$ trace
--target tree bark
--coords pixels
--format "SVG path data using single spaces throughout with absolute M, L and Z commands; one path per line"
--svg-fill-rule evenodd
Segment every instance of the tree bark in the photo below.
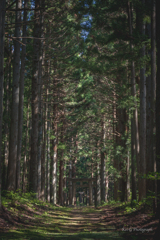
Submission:
M 96 208 L 100 203 L 101 202 L 100 199 L 101 201 L 100 196 L 101 198 L 100 194 L 101 196 L 100 191 L 100 165 L 98 161 L 96 164 L 96 194 L 95 198 L 96 204 L 95 202 Z
M 146 173 L 146 81 L 145 70 L 145 66 L 140 69 L 140 167 L 139 190 L 139 201 L 142 201 L 143 197 L 144 199 L 146 195 L 146 179 L 141 177 Z M 144 35 L 145 35 L 145 24 L 143 20 L 145 3 L 145 0 L 141 0 L 143 8 L 141 12 L 141 19 L 140 23 L 141 29 L 141 34 Z M 141 58 L 143 58 L 145 55 L 145 45 L 142 46 L 140 53 Z
M 72 181 L 69 181 L 69 205 L 73 204 L 72 203 Z M 69 178 L 72 178 L 72 162 L 70 158 L 69 165 Z M 70 157 L 71 159 L 71 156 Z
M 40 7 L 40 0 L 36 0 L 35 2 L 35 18 L 34 35 L 33 52 L 34 50 L 33 57 L 33 64 L 32 83 L 32 126 L 31 145 L 31 175 L 30 190 L 36 193 L 36 197 L 38 197 L 37 193 L 38 193 L 37 185 L 38 179 L 38 165 L 37 161 L 38 151 L 38 118 L 39 120 L 38 111 L 38 91 L 39 63 L 40 44 L 40 40 L 35 38 L 40 38 L 40 19 L 39 14 L 40 16 L 40 11 L 36 9 Z
M 23 193 L 25 193 L 27 189 L 27 176 L 28 164 L 27 153 L 27 149 L 29 141 L 29 102 L 28 104 L 27 116 L 27 120 L 26 127 L 27 125 L 26 139 L 25 148 L 24 155 L 23 170 L 23 175 L 22 182 L 23 182 L 22 184 L 23 188 L 22 186 Z
M 39 116 L 38 133 L 38 161 L 37 159 L 38 167 L 38 183 L 37 181 L 38 198 L 41 198 L 41 166 L 42 150 L 42 96 L 41 98 L 42 92 L 42 53 L 41 51 L 41 55 L 39 63 L 39 69 L 38 86 L 38 108 Z
M 76 142 L 73 142 L 73 138 L 72 137 L 72 141 L 74 148 L 74 155 L 75 153 L 72 165 L 72 178 L 76 178 L 76 170 L 77 156 L 76 157 L 78 145 L 77 139 L 77 135 L 76 134 L 75 141 Z M 71 204 L 76 205 L 76 196 L 75 198 L 76 194 L 76 186 L 74 182 L 73 181 L 72 192 L 72 199 L 73 197 L 72 202 L 73 203 Z
M 136 161 L 137 163 L 137 169 L 139 169 L 139 139 L 138 120 L 138 113 L 136 100 L 134 99 L 135 110 L 134 108 L 133 112 L 133 116 L 131 120 L 131 160 L 132 164 L 131 168 L 132 178 L 132 200 L 136 200 L 137 199 L 136 192 Z M 135 99 L 136 97 L 136 91 L 135 72 L 135 64 L 133 60 L 131 62 L 131 94 Z M 129 28 L 130 34 L 132 37 L 132 30 L 133 26 L 132 21 L 132 14 L 133 16 L 132 9 L 132 5 L 129 1 L 128 4 L 128 10 Z M 131 40 L 130 41 L 130 47 L 132 53 L 133 51 L 133 44 Z
M 114 148 L 114 152 L 116 151 L 116 147 L 117 141 L 116 130 L 117 130 L 116 128 L 117 122 L 116 118 L 117 119 L 116 103 L 116 98 L 114 95 L 113 111 L 113 136 Z M 118 201 L 118 180 L 114 174 L 114 200 L 117 201 Z M 117 171 L 119 170 L 118 165 L 116 154 L 115 153 L 114 160 L 114 164 L 113 162 L 114 168 L 115 172 L 117 169 Z
M 22 141 L 22 137 L 23 119 L 23 111 L 24 93 L 24 84 L 25 66 L 26 48 L 26 38 L 23 38 L 22 41 L 24 45 L 22 45 L 21 62 L 20 80 L 19 98 L 19 107 L 18 124 L 18 136 L 17 153 L 17 169 L 16 167 L 17 172 L 16 185 L 16 189 L 20 189 L 20 167 L 21 155 Z M 25 23 L 23 26 L 23 37 L 25 37 L 27 36 L 26 25 Z M 24 14 L 23 21 L 26 22 L 27 20 L 27 12 L 28 11 L 24 10 Z M 25 0 L 24 4 L 24 8 L 27 8 L 28 2 L 28 0 Z
M 126 150 L 127 152 L 126 143 L 126 139 L 125 132 L 127 124 L 127 118 L 126 109 L 124 108 L 119 110 L 119 131 L 120 135 L 119 140 L 119 146 L 121 146 L 122 150 L 122 154 L 120 158 L 119 159 L 119 167 L 121 175 L 121 177 L 119 181 L 120 198 L 121 202 L 124 202 L 126 197 L 126 169 L 125 167 L 127 163 L 127 159 L 126 154 L 127 156 Z
M 156 92 L 156 0 L 152 0 L 152 4 L 151 23 L 151 124 L 152 128 L 151 137 L 151 143 L 152 149 L 151 154 L 152 152 L 151 159 L 153 162 L 153 171 L 156 172 L 156 145 L 156 140 L 155 136 L 156 132 L 155 113 Z M 153 212 L 155 212 L 156 204 L 156 198 L 154 198 L 153 207 Z M 154 181 L 153 186 L 153 192 L 156 192 L 156 181 Z
M 151 75 L 150 75 L 146 77 L 146 174 L 149 174 L 149 172 L 154 172 L 154 168 L 153 153 L 153 146 L 151 140 L 154 140 L 152 139 L 153 129 L 153 122 L 151 119 L 151 103 L 152 99 L 151 98 L 152 91 L 151 84 L 152 86 L 151 79 L 152 81 Z M 147 179 L 146 182 L 146 191 L 147 195 L 150 195 L 150 191 L 153 191 L 153 180 L 149 179 Z M 151 40 L 151 25 L 149 22 L 146 26 L 147 34 Z M 148 55 L 151 55 L 151 51 L 150 52 L 149 50 Z M 151 8 L 151 3 L 150 6 Z
M 3 90 L 4 72 L 4 47 L 5 41 L 4 43 L 5 34 L 4 30 L 5 18 L 5 5 L 6 1 L 4 0 L 2 0 L 0 6 L 0 47 L 1 45 L 0 50 L 0 210 L 1 208 L 1 197 L 2 179 L 2 129 L 3 111 Z
M 13 72 L 13 80 L 12 97 L 11 118 L 10 140 L 9 147 L 9 154 L 8 169 L 7 190 L 11 191 L 9 190 L 15 191 L 16 187 L 16 175 L 17 155 L 17 150 L 18 130 L 18 116 L 19 96 L 19 81 L 20 73 L 19 75 L 20 69 L 20 44 L 17 40 L 14 43 L 14 51 Z M 20 26 L 21 18 L 21 13 L 20 11 L 16 11 L 16 16 L 15 33 L 15 37 L 20 37 L 20 30 L 21 24 Z M 21 0 L 17 0 L 16 3 L 16 10 L 21 9 Z
M 46 191 L 45 187 L 46 177 L 45 165 L 46 155 L 46 134 L 45 121 L 46 123 L 45 119 L 45 115 L 46 117 L 45 112 L 46 112 L 45 109 L 45 105 L 47 104 L 43 104 L 43 113 L 42 111 L 43 115 L 43 137 L 42 135 L 43 140 L 42 151 L 41 166 L 41 197 L 42 201 L 45 201 Z
M 62 207 L 64 204 L 64 191 L 63 193 L 64 184 L 63 186 L 64 180 L 64 162 L 63 157 L 64 153 L 64 149 L 62 149 L 64 148 L 60 149 L 60 160 L 59 175 L 59 202 Z M 61 111 L 63 111 L 62 114 L 62 123 L 60 136 L 60 140 L 61 144 L 64 144 L 65 140 L 64 138 L 65 136 L 64 137 L 65 133 L 65 118 L 64 109 Z
M 159 12 L 160 6 L 160 1 L 157 0 L 156 3 L 156 31 L 157 49 L 157 67 L 156 86 L 156 162 L 157 168 L 156 172 L 160 173 L 160 67 L 159 69 L 160 63 L 160 23 L 160 16 Z M 160 177 L 157 181 L 157 208 L 156 215 L 159 220 L 159 225 L 160 223 Z
M 48 138 L 49 140 L 49 135 L 48 137 L 49 131 L 48 132 L 49 123 L 48 125 L 49 118 L 48 120 L 49 106 L 48 102 L 49 100 L 49 95 L 48 97 L 49 93 L 48 86 L 46 86 L 46 101 L 45 116 L 45 129 L 46 139 L 45 154 L 45 161 L 46 165 L 45 163 L 46 181 L 46 199 L 48 202 L 49 198 L 49 193 L 50 195 L 49 188 L 49 161 L 48 148 L 51 148 L 47 145 L 49 144 Z
M 47 133 L 48 131 L 47 138 L 47 163 L 46 167 L 47 169 L 46 173 L 47 183 L 46 189 L 47 187 L 47 201 L 50 202 L 50 121 L 48 121 L 47 124 Z M 49 108 L 48 109 L 49 111 Z
M 53 185 L 53 204 L 56 204 L 57 202 L 57 150 L 58 138 L 58 134 L 57 119 L 57 106 L 58 105 L 54 104 L 55 122 L 54 120 L 54 132 L 55 136 L 54 143 L 53 151 L 54 149 L 53 160 L 53 179 L 52 177 Z
M 7 189 L 7 172 L 8 166 L 9 148 L 9 134 L 10 116 L 10 97 L 9 90 L 10 92 L 11 72 L 11 65 L 12 55 L 11 50 L 8 54 L 8 59 L 9 57 L 7 64 L 6 84 L 6 87 L 4 83 L 4 93 L 6 93 L 5 110 L 3 114 L 3 115 L 5 118 L 5 124 L 4 133 L 5 137 L 4 146 L 4 160 L 2 174 L 2 189 L 5 190 Z M 9 39 L 7 39 L 7 46 L 8 50 L 10 48 Z M 7 21 L 10 21 L 10 19 L 8 16 Z
M 104 116 L 102 116 L 101 123 L 101 202 L 105 202 L 105 186 L 106 188 L 105 183 L 105 154 L 104 150 L 105 140 L 105 123 Z

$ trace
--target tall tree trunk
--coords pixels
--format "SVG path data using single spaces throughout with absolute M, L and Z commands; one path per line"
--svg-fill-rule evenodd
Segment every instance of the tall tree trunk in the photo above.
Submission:
M 156 151 L 155 153 L 156 147 L 156 141 L 155 136 L 156 132 L 155 117 L 155 111 L 156 93 L 156 0 L 152 0 L 152 4 L 151 23 L 151 123 L 152 129 L 151 136 L 152 156 L 151 156 L 153 163 L 153 171 L 156 172 Z M 154 208 L 153 210 L 155 213 L 156 203 L 156 198 L 154 198 L 153 207 Z M 153 192 L 156 192 L 156 181 L 154 181 L 153 186 Z
M 51 158 L 50 175 L 50 180 L 51 178 L 50 187 L 50 200 L 52 204 L 56 204 L 56 188 L 57 176 L 56 172 L 57 168 L 57 147 L 56 145 L 57 141 L 57 137 L 56 124 L 54 120 L 52 118 L 52 129 L 54 132 L 55 139 L 52 139 L 51 143 L 52 149 L 51 154 Z M 53 109 L 54 111 L 54 106 Z M 55 112 L 54 113 L 55 115 Z
M 41 198 L 41 166 L 42 150 L 42 97 L 41 99 L 42 91 L 42 53 L 40 58 L 39 65 L 39 73 L 38 82 L 39 80 L 38 85 L 38 108 L 39 116 L 38 133 L 38 161 L 37 159 L 38 167 L 38 181 L 37 185 L 38 189 L 37 188 L 38 192 L 38 198 Z
M 6 92 L 5 110 L 3 114 L 5 115 L 5 124 L 4 133 L 5 137 L 4 146 L 4 160 L 2 174 L 2 189 L 4 189 L 4 191 L 7 187 L 7 172 L 8 166 L 9 148 L 9 133 L 10 115 L 10 102 L 9 93 L 11 74 L 11 63 L 12 55 L 10 51 L 8 55 L 9 58 L 7 64 L 6 84 L 6 88 L 4 85 L 4 92 Z M 8 50 L 10 46 L 9 42 L 9 39 L 7 39 L 7 46 Z M 9 16 L 7 20 L 9 23 Z
M 129 154 L 130 156 L 129 151 L 128 149 L 127 159 L 126 170 L 126 201 L 129 202 L 130 194 L 130 158 Z
M 153 138 L 152 139 L 153 129 L 153 119 L 151 119 L 152 112 L 151 107 L 151 103 L 152 99 L 151 94 L 152 96 L 152 80 L 151 75 L 150 75 L 146 77 L 146 174 L 149 174 L 149 172 L 154 172 L 154 168 L 153 151 L 153 146 L 152 142 Z M 151 195 L 150 191 L 153 191 L 153 180 L 149 179 L 147 179 L 146 182 L 146 191 L 147 195 Z M 151 40 L 151 24 L 149 23 L 145 26 L 147 26 L 146 31 L 147 29 L 147 34 Z M 151 56 L 151 51 L 150 50 L 147 54 Z M 151 9 L 151 1 L 148 2 L 150 3 L 148 3 Z M 151 62 L 150 63 L 151 65 Z
M 105 202 L 105 186 L 106 188 L 105 183 L 105 154 L 104 150 L 105 140 L 105 123 L 104 116 L 102 116 L 101 123 L 101 202 Z
M 17 150 L 18 130 L 18 116 L 19 96 L 19 81 L 20 73 L 19 75 L 20 69 L 20 44 L 19 42 L 15 40 L 14 45 L 14 53 L 13 72 L 13 79 L 12 98 L 11 117 L 10 141 L 9 146 L 9 153 L 8 170 L 7 189 L 10 190 L 15 191 L 16 187 L 16 172 L 17 154 Z M 16 11 L 16 16 L 15 33 L 15 37 L 20 37 L 20 29 L 21 15 L 21 11 L 18 10 L 21 9 L 21 4 L 22 6 L 21 0 L 17 0 L 16 3 L 16 9 L 19 11 Z
M 47 116 L 48 114 L 47 129 L 47 162 L 46 167 L 47 169 L 46 174 L 47 182 L 46 186 L 47 192 L 47 201 L 50 202 L 50 107 L 48 103 L 48 112 Z M 49 90 L 47 94 L 48 96 L 49 92 Z M 49 97 L 48 100 L 49 102 Z
M 126 169 L 125 167 L 127 163 L 126 152 L 127 151 L 126 144 L 126 138 L 125 133 L 127 121 L 127 117 L 126 110 L 125 108 L 119 110 L 119 131 L 120 135 L 119 140 L 119 145 L 121 146 L 122 150 L 122 154 L 119 160 L 119 167 L 121 175 L 119 187 L 120 193 L 120 198 L 121 202 L 125 201 L 126 193 Z
M 69 181 L 69 205 L 73 204 L 72 203 L 72 181 Z M 69 178 L 72 178 L 72 162 L 70 158 L 69 165 Z M 71 159 L 71 156 L 70 157 Z
M 49 166 L 48 163 L 49 165 L 48 160 L 49 162 L 48 155 L 48 111 L 49 113 L 48 108 L 48 98 L 49 100 L 48 96 L 49 92 L 48 90 L 48 86 L 46 86 L 46 98 L 45 113 L 45 132 L 46 138 L 45 153 L 45 165 L 46 179 L 45 177 L 46 183 L 46 199 L 48 202 L 48 196 L 49 194 L 48 189 L 49 191 L 48 186 L 49 182 L 48 175 L 49 174 L 48 171 Z
M 26 140 L 25 146 L 24 157 L 23 168 L 23 172 L 22 185 L 23 187 L 22 186 L 23 193 L 25 193 L 27 189 L 26 190 L 27 184 L 27 178 L 28 162 L 27 153 L 27 149 L 29 142 L 29 104 L 28 102 L 27 116 L 27 120 L 26 127 L 27 125 Z
M 53 167 L 53 203 L 56 204 L 57 202 L 57 153 L 58 137 L 58 132 L 57 132 L 58 130 L 56 120 L 55 123 L 55 136 L 56 138 L 54 140 L 54 152 Z
M 31 145 L 31 175 L 30 190 L 31 190 L 36 193 L 36 197 L 39 197 L 37 196 L 38 188 L 37 190 L 38 174 L 38 165 L 37 161 L 38 151 L 38 118 L 39 120 L 38 113 L 38 91 L 39 63 L 40 43 L 40 39 L 36 39 L 40 37 L 40 10 L 36 10 L 38 8 L 40 8 L 40 0 L 36 0 L 35 3 L 35 18 L 34 35 L 33 51 L 34 51 L 33 55 L 33 59 L 32 88 L 32 126 Z
M 77 156 L 76 156 L 78 144 L 77 139 L 77 134 L 75 138 L 75 142 L 74 144 L 73 139 L 72 137 L 72 142 L 74 149 L 74 155 L 75 153 L 74 158 L 72 164 L 72 178 L 76 178 L 76 168 L 77 160 Z M 75 205 L 76 205 L 76 196 L 75 198 L 76 190 L 76 186 L 74 182 L 71 183 L 73 183 L 72 188 L 72 204 Z
M 59 203 L 62 207 L 63 205 L 63 183 L 64 167 L 64 163 L 63 156 L 64 150 L 62 149 L 60 149 L 60 159 L 59 174 Z M 64 141 L 64 124 L 61 128 L 61 142 L 63 145 Z
M 56 87 L 57 83 L 55 79 L 54 80 L 55 94 L 55 98 L 54 100 L 55 102 L 53 106 L 53 116 L 54 114 L 53 128 L 55 139 L 54 137 L 52 148 L 53 146 L 53 155 L 52 164 L 51 181 L 51 186 L 52 184 L 51 191 L 51 202 L 54 204 L 58 203 L 57 202 L 57 151 L 58 139 L 58 135 L 57 116 L 57 91 L 56 93 L 57 88 Z
M 57 101 L 58 103 L 57 95 L 58 97 L 57 90 L 57 82 L 55 78 L 54 79 L 53 83 L 54 87 L 54 98 L 53 109 L 52 126 L 52 130 L 54 134 L 55 138 L 52 141 L 52 150 L 53 152 L 51 160 L 51 184 L 50 193 L 51 203 L 56 204 L 57 202 L 57 154 L 58 136 L 58 132 L 57 119 L 58 121 L 57 114 Z
M 0 47 L 1 45 L 0 50 L 0 210 L 1 208 L 1 194 L 2 176 L 2 129 L 3 111 L 3 90 L 4 72 L 4 32 L 5 14 L 5 0 L 2 0 L 0 6 Z
M 146 195 L 146 179 L 141 177 L 146 173 L 146 81 L 145 70 L 145 66 L 140 69 L 140 167 L 139 190 L 139 201 L 141 201 Z M 144 15 L 145 1 L 146 0 L 141 0 L 142 4 L 141 19 L 140 24 L 141 30 L 141 34 L 144 35 L 145 35 L 145 24 L 143 20 Z M 145 57 L 145 45 L 142 46 L 140 53 L 141 58 Z
M 64 183 L 64 161 L 63 157 L 64 153 L 64 149 L 62 146 L 62 149 L 60 151 L 60 160 L 59 181 L 59 201 L 61 206 L 65 205 L 64 204 L 64 192 L 63 190 L 65 186 Z M 65 142 L 65 130 L 66 126 L 65 121 L 65 111 L 63 106 L 62 115 L 62 125 L 61 130 L 60 141 L 62 145 L 63 146 Z M 77 140 L 76 142 L 76 154 L 77 152 Z
M 117 117 L 116 104 L 116 98 L 114 93 L 113 111 L 113 134 L 114 150 L 114 154 L 116 150 L 116 148 L 117 138 L 116 133 L 117 135 L 116 130 Z M 118 181 L 115 175 L 114 178 L 114 200 L 117 201 L 118 199 Z M 116 154 L 115 153 L 114 159 L 114 163 L 113 163 L 115 171 L 117 170 L 118 172 L 118 166 Z
M 116 117 L 117 121 L 116 126 L 116 147 L 122 146 L 121 145 L 121 137 L 120 139 L 121 135 L 120 133 L 121 127 L 121 122 L 120 124 L 121 118 L 121 108 L 120 110 L 117 106 L 116 108 Z M 117 184 L 116 188 L 117 186 L 117 198 L 115 199 L 116 201 L 120 200 L 121 196 L 121 195 L 122 179 L 119 177 L 116 179 L 117 181 L 116 185 Z M 117 172 L 120 174 L 121 166 L 121 158 L 120 154 L 117 154 L 116 157 L 116 166 L 115 164 Z
M 100 165 L 98 161 L 96 164 L 96 192 L 95 201 L 96 201 L 95 205 L 98 206 L 99 205 L 101 201 L 99 200 L 101 200 L 100 187 Z
M 156 3 L 156 31 L 157 49 L 157 67 L 156 86 L 156 162 L 157 168 L 156 172 L 160 173 L 160 66 L 160 27 L 160 16 L 159 12 L 160 6 L 160 1 L 157 0 Z M 160 178 L 158 178 L 157 183 L 157 214 L 156 214 L 159 220 L 159 228 L 160 226 Z
M 134 120 L 132 117 L 131 122 L 131 180 L 132 186 L 131 184 L 132 188 L 132 201 L 137 199 L 136 188 L 136 161 L 135 157 L 136 159 L 135 150 L 135 143 L 136 145 L 134 135 L 135 130 L 134 125 L 135 127 Z
M 159 12 L 160 6 L 160 1 L 156 0 L 156 32 L 157 50 L 157 67 L 156 86 L 156 168 L 157 166 L 156 172 L 160 173 L 160 67 L 159 69 L 160 63 L 160 23 L 160 16 Z M 157 184 L 157 203 L 156 216 L 159 220 L 159 224 L 154 236 L 154 240 L 158 239 L 160 235 L 160 177 L 158 177 Z
M 17 175 L 16 182 L 16 189 L 20 189 L 20 167 L 21 155 L 22 141 L 22 137 L 23 119 L 23 111 L 24 93 L 24 84 L 25 66 L 26 48 L 26 38 L 25 38 L 27 34 L 26 28 L 26 24 L 23 24 L 23 37 L 22 41 L 24 45 L 22 45 L 21 63 L 20 79 L 19 100 L 19 108 L 18 125 L 18 136 L 17 153 L 17 166 L 16 171 Z M 24 12 L 23 22 L 26 22 L 27 20 L 27 12 L 25 9 Z M 25 0 L 24 4 L 24 8 L 27 8 L 28 4 L 28 0 Z
M 139 169 L 139 139 L 138 120 L 138 113 L 136 100 L 134 100 L 135 109 L 133 111 L 133 116 L 131 120 L 131 158 L 132 164 L 131 168 L 132 176 L 132 200 L 137 199 L 136 192 L 136 160 L 137 162 L 137 169 Z M 131 94 L 135 99 L 136 97 L 136 91 L 135 72 L 135 64 L 133 60 L 131 62 Z M 132 14 L 133 16 L 132 9 L 132 5 L 128 0 L 128 10 L 129 28 L 130 34 L 132 37 L 132 30 L 133 26 L 132 21 Z M 130 42 L 130 47 L 132 53 L 133 50 L 133 44 L 131 40 Z
M 42 96 L 41 99 L 41 125 L 40 123 L 41 129 L 41 146 L 39 150 L 39 152 L 41 148 L 41 153 L 40 155 L 39 153 L 39 158 L 41 154 L 41 181 L 40 180 L 41 184 L 41 197 L 40 195 L 41 200 L 45 201 L 45 147 L 46 143 L 45 136 L 45 126 L 44 111 L 45 113 L 44 109 L 44 105 L 43 100 L 44 100 Z M 44 80 L 45 74 L 45 69 L 44 65 L 45 61 L 44 60 L 45 56 L 45 52 L 43 48 L 42 49 L 43 53 L 42 62 L 42 79 L 41 83 L 42 85 Z M 43 93 L 44 88 L 44 84 L 43 87 L 41 85 L 41 93 Z M 40 135 L 39 136 L 40 138 Z
M 67 199 L 66 186 L 67 186 L 66 183 L 66 170 L 65 159 L 64 162 L 64 170 L 63 183 L 63 190 L 64 188 L 63 195 L 63 205 L 66 206 L 67 204 Z
M 42 149 L 41 164 L 41 198 L 44 202 L 45 200 L 46 192 L 45 188 L 46 176 L 45 168 L 46 152 L 46 131 L 45 124 L 46 126 L 45 122 L 46 124 L 45 115 L 46 117 L 45 112 L 46 112 L 45 109 L 46 104 L 43 104 L 43 113 L 42 111 L 43 115 L 43 137 L 42 135 L 43 142 Z

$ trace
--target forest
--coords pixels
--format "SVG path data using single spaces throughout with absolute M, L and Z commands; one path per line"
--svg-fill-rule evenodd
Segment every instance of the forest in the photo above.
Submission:
M 50 204 L 43 207 L 49 206 L 57 211 L 70 209 L 74 209 L 79 206 L 80 212 L 88 206 L 89 211 L 111 203 L 128 206 L 133 210 L 138 205 L 150 210 L 157 221 L 155 237 L 160 236 L 160 13 L 160 1 L 156 0 L 52 0 L 0 0 L 0 7 L 0 207 L 2 215 L 9 216 L 6 203 L 7 199 L 12 199 L 10 204 L 14 208 L 17 202 L 27 198 L 37 204 Z M 57 234 L 56 238 L 49 238 L 42 236 L 34 239 L 61 239 Z M 75 239 L 107 239 L 107 237 L 91 238 L 72 238 Z M 17 235 L 14 239 L 33 239 L 31 238 L 21 238 Z

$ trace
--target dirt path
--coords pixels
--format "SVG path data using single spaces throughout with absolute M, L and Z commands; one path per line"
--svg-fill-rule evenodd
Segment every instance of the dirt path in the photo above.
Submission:
M 21 206 L 21 212 L 17 212 L 14 208 L 13 213 L 12 213 L 6 209 L 4 209 L 0 217 L 0 226 L 1 224 L 0 233 L 0 239 L 8 239 L 6 240 L 15 239 L 15 240 L 22 239 L 35 239 L 39 240 L 43 239 L 76 240 L 90 240 L 94 239 L 99 240 L 104 239 L 115 240 L 122 240 L 124 239 L 118 231 L 115 231 L 115 227 L 107 226 L 103 221 L 103 211 L 92 208 L 69 208 L 71 209 L 63 208 L 51 209 L 47 208 L 41 209 L 37 207 L 37 209 L 32 209 L 26 208 Z
M 21 239 L 23 240 L 27 239 L 36 240 L 46 239 L 59 240 L 101 240 L 105 239 L 112 240 L 122 240 L 126 239 L 131 240 L 145 240 L 151 239 L 157 223 L 154 219 L 146 214 L 139 213 L 125 214 L 122 210 L 112 206 L 107 206 L 102 208 L 96 209 L 94 207 L 86 208 L 75 208 L 51 207 L 51 205 L 43 207 L 37 206 L 30 208 L 22 205 L 17 209 L 14 205 L 9 212 L 9 210 L 4 208 L 0 216 L 0 240 L 8 240 L 12 239 L 17 240 Z

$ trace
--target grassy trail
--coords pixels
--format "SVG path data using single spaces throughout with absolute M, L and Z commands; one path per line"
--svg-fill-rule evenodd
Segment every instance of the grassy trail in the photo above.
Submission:
M 93 208 L 69 208 L 45 206 L 42 207 L 38 206 L 35 209 L 21 205 L 15 206 L 17 205 L 11 207 L 9 213 L 5 208 L 6 214 L 5 218 L 6 224 L 5 230 L 3 227 L 3 231 L 0 231 L 0 239 L 7 240 L 13 239 L 17 240 L 24 239 L 22 240 L 28 239 L 32 240 L 36 239 L 39 240 L 43 239 L 72 240 L 90 240 L 94 239 L 99 240 L 103 239 L 114 240 L 124 240 L 119 231 L 116 231 L 114 226 L 107 226 L 103 221 L 103 210 L 96 210 Z
M 40 201 L 27 194 L 17 194 L 8 193 L 2 200 L 3 207 L 0 213 L 0 240 L 29 240 L 27 239 L 34 240 L 74 240 L 125 240 L 151 240 L 159 222 L 151 214 L 151 212 L 147 206 L 145 211 L 142 207 L 131 208 L 129 203 L 114 203 L 103 206 L 96 209 L 93 207 L 66 207 L 54 206 L 51 204 Z

